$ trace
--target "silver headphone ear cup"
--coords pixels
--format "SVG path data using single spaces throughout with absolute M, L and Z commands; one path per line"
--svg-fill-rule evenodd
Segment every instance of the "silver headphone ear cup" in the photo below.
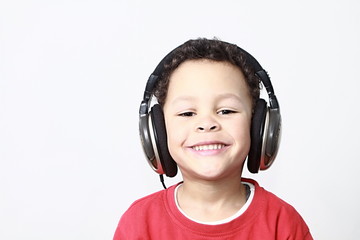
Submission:
M 251 144 L 247 162 L 248 170 L 252 173 L 258 173 L 260 166 L 260 161 L 262 153 L 263 139 L 265 123 L 266 123 L 267 109 L 267 104 L 265 100 L 261 99 L 259 99 L 256 104 L 254 111 L 250 132 L 251 136 Z
M 140 116 L 139 121 L 139 131 L 141 143 L 146 159 L 150 165 L 155 171 L 157 169 L 156 165 L 155 156 L 151 139 L 149 127 L 149 114 L 145 114 Z
M 160 174 L 163 174 L 163 170 L 160 162 L 159 161 L 158 153 L 157 152 L 155 147 L 154 149 L 154 138 L 152 122 L 150 114 L 145 114 L 141 116 L 140 115 L 139 126 L 139 131 L 141 142 L 142 147 L 147 160 L 151 168 L 156 172 Z
M 269 109 L 268 118 L 265 134 L 264 132 L 264 140 L 261 159 L 260 164 L 260 170 L 265 170 L 269 168 L 271 166 L 275 159 L 277 154 L 280 143 L 281 137 L 281 117 L 279 109 Z
M 154 136 L 154 149 L 158 154 L 158 158 L 164 173 L 169 177 L 174 177 L 177 173 L 177 165 L 171 156 L 168 149 L 167 138 L 166 128 L 165 123 L 163 112 L 161 107 L 159 104 L 155 104 L 152 108 L 150 113 L 152 121 L 153 132 Z

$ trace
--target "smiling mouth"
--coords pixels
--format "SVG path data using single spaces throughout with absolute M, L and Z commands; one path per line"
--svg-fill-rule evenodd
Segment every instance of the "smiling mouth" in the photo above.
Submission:
M 214 150 L 218 150 L 223 148 L 226 146 L 223 144 L 209 144 L 207 145 L 201 145 L 193 146 L 192 149 L 196 151 L 201 151 Z

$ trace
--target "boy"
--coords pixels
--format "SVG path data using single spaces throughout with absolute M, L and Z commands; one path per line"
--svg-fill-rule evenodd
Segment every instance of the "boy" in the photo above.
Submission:
M 247 157 L 249 171 L 256 173 L 259 169 L 265 169 L 270 166 L 276 154 L 281 121 L 276 98 L 267 76 L 255 59 L 237 46 L 217 40 L 199 39 L 189 41 L 177 48 L 164 58 L 149 79 L 144 96 L 144 100 L 140 108 L 140 131 L 145 152 L 152 167 L 157 173 L 173 177 L 179 167 L 184 181 L 169 188 L 136 201 L 122 216 L 114 236 L 114 240 L 125 239 L 287 239 L 312 239 L 307 225 L 293 207 L 259 186 L 256 181 L 240 177 Z M 259 100 L 259 82 L 261 77 L 269 95 L 271 108 L 268 113 L 265 101 Z M 263 139 L 262 134 L 272 128 L 276 129 L 271 135 L 270 143 Z M 158 104 L 154 105 L 148 114 L 149 103 L 153 94 L 157 98 Z M 254 131 L 260 121 L 260 129 Z M 275 121 L 275 126 L 266 124 Z M 261 135 L 258 141 L 257 131 Z M 268 157 L 267 150 L 272 156 Z

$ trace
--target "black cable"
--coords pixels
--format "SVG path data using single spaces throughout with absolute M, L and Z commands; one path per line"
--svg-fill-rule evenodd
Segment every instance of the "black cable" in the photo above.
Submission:
M 164 189 L 168 189 L 167 188 L 164 182 L 164 178 L 162 174 L 160 175 L 158 176 L 160 176 L 160 180 L 164 188 Z

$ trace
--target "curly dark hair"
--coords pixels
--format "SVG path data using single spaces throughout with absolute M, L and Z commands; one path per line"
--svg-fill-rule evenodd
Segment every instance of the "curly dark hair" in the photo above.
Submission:
M 166 100 L 170 77 L 174 70 L 182 63 L 188 60 L 196 60 L 205 59 L 220 62 L 228 62 L 240 69 L 244 75 L 252 98 L 253 106 L 254 108 L 256 100 L 259 99 L 260 90 L 259 79 L 255 74 L 254 71 L 248 62 L 245 55 L 236 45 L 221 41 L 217 39 L 198 38 L 200 39 L 190 40 L 186 42 L 171 53 L 171 57 L 164 62 L 164 67 L 155 87 L 154 94 L 159 104 L 163 106 Z

